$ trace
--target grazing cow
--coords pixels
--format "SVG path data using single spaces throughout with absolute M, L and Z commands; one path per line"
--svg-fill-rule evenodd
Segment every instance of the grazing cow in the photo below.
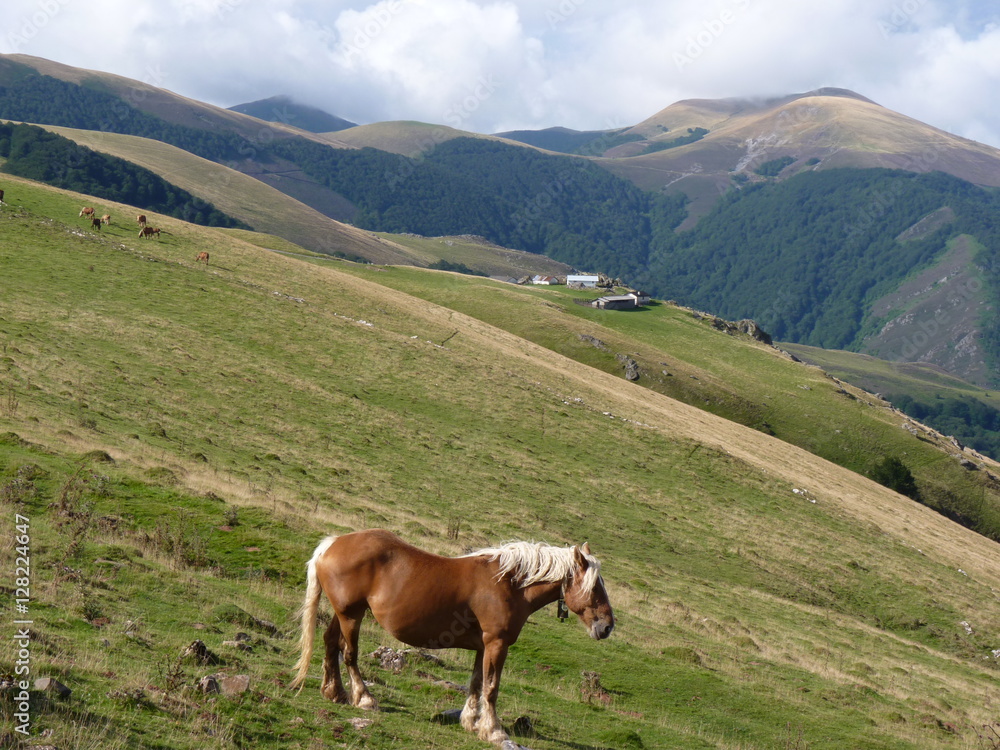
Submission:
M 137 215 L 137 222 L 140 227 L 145 227 L 147 223 L 147 217 L 143 214 Z
M 206 251 L 202 251 L 198 253 L 196 258 L 196 262 L 204 262 L 207 266 L 209 263 L 209 253 Z
M 92 228 L 97 231 L 101 231 L 102 220 L 94 215 L 91 219 Z
M 161 230 L 158 228 L 146 226 L 143 226 L 139 233 L 139 238 L 147 238 L 155 234 L 158 238 L 160 234 Z
M 106 225 L 110 225 L 111 221 L 111 215 L 107 214 L 106 214 L 101 217 L 100 221 L 104 224 Z
M 78 215 L 81 217 L 85 217 L 92 218 L 95 214 L 95 209 L 91 207 L 83 207 Z

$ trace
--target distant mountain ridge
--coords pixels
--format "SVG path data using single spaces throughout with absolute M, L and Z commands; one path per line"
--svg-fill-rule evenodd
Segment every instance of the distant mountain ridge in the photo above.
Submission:
M 981 384 L 1000 383 L 1000 337 L 993 322 L 1000 304 L 1000 239 L 988 218 L 1000 209 L 992 187 L 1000 186 L 1000 151 L 935 129 L 844 89 L 823 89 L 771 99 L 684 100 L 629 128 L 595 134 L 564 129 L 485 136 L 422 122 L 379 123 L 316 134 L 280 121 L 267 124 L 268 139 L 259 138 L 263 120 L 181 97 L 150 85 L 20 55 L 0 56 L 0 117 L 133 135 L 164 141 L 267 183 L 324 215 L 369 230 L 437 236 L 479 234 L 495 244 L 545 255 L 580 270 L 602 271 L 667 298 L 732 319 L 755 317 L 778 338 L 934 363 Z M 951 300 L 951 291 L 927 295 L 905 286 L 914 274 L 930 278 L 945 268 L 969 290 L 948 327 L 941 323 L 940 301 Z M 958 352 L 950 344 L 956 324 L 970 328 Z M 936 170 L 952 177 L 913 179 Z
M 301 104 L 284 95 L 277 96 L 229 107 L 230 110 L 255 117 L 268 122 L 279 122 L 315 133 L 335 132 L 357 126 L 356 124 L 315 107 Z

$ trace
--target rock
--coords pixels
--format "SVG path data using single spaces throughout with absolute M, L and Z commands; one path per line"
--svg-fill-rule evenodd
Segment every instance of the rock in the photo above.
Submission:
M 580 340 L 590 344 L 596 348 L 603 351 L 609 351 L 609 349 L 603 341 L 595 337 L 584 334 L 577 334 Z
M 400 673 L 407 663 L 407 657 L 405 651 L 398 651 L 383 645 L 370 654 L 371 657 L 378 660 L 383 669 L 387 669 L 396 674 Z
M 354 729 L 359 731 L 366 728 L 370 726 L 374 723 L 374 720 L 369 718 L 356 717 L 349 720 L 349 722 L 353 727 Z
M 218 681 L 215 676 L 209 674 L 208 676 L 202 677 L 197 686 L 200 692 L 207 694 L 216 694 L 220 692 L 220 687 Z
M 44 692 L 51 692 L 55 694 L 60 698 L 67 699 L 71 696 L 72 692 L 69 688 L 53 678 L 49 677 L 43 677 L 36 680 L 34 684 L 35 689 Z
M 249 675 L 236 675 L 224 677 L 218 680 L 219 689 L 222 694 L 228 697 L 234 697 L 245 693 L 249 690 L 250 680 Z
M 616 355 L 616 359 L 624 365 L 625 369 L 625 375 L 626 379 L 633 382 L 638 380 L 640 376 L 639 366 L 637 362 L 627 355 L 620 354 Z
M 199 664 L 206 665 L 214 665 L 220 662 L 219 657 L 209 650 L 202 640 L 195 640 L 186 648 L 182 655 L 182 658 L 194 658 Z
M 754 320 L 748 319 L 744 319 L 734 324 L 737 330 L 750 336 L 754 339 L 763 343 L 770 345 L 772 344 L 772 337 L 762 329 Z
M 448 709 L 433 716 L 431 720 L 435 723 L 446 725 L 458 724 L 460 721 L 462 709 Z
M 254 616 L 234 604 L 226 604 L 216 608 L 212 615 L 216 622 L 226 622 L 264 632 L 272 636 L 277 636 L 279 632 L 277 627 L 271 622 Z
M 234 648 L 249 653 L 253 651 L 252 647 L 248 642 L 237 640 L 226 640 L 228 641 L 223 641 L 221 645 Z
M 529 716 L 523 715 L 516 718 L 512 726 L 512 733 L 518 736 L 525 737 L 534 737 L 536 733 L 532 720 Z

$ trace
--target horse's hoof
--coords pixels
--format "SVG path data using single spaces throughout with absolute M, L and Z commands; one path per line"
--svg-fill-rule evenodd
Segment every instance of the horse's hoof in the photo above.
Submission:
M 370 695 L 364 695 L 358 700 L 357 707 L 364 710 L 377 711 L 379 709 L 377 701 Z
M 321 688 L 321 693 L 323 697 L 335 703 L 344 704 L 349 704 L 350 702 L 348 697 L 345 691 L 337 691 L 333 689 L 323 690 Z
M 492 731 L 481 731 L 479 734 L 479 738 L 485 742 L 489 742 L 493 744 L 500 745 L 509 740 L 509 737 L 507 733 L 501 729 L 496 729 Z

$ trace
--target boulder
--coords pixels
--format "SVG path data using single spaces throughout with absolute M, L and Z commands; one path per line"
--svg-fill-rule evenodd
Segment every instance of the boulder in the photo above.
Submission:
M 250 681 L 249 675 L 237 675 L 222 677 L 218 680 L 219 689 L 222 694 L 228 697 L 233 697 L 241 695 L 249 691 Z
M 72 692 L 69 688 L 53 678 L 49 677 L 43 677 L 36 680 L 34 684 L 35 689 L 44 692 L 50 692 L 63 699 L 67 699 L 71 696 Z

